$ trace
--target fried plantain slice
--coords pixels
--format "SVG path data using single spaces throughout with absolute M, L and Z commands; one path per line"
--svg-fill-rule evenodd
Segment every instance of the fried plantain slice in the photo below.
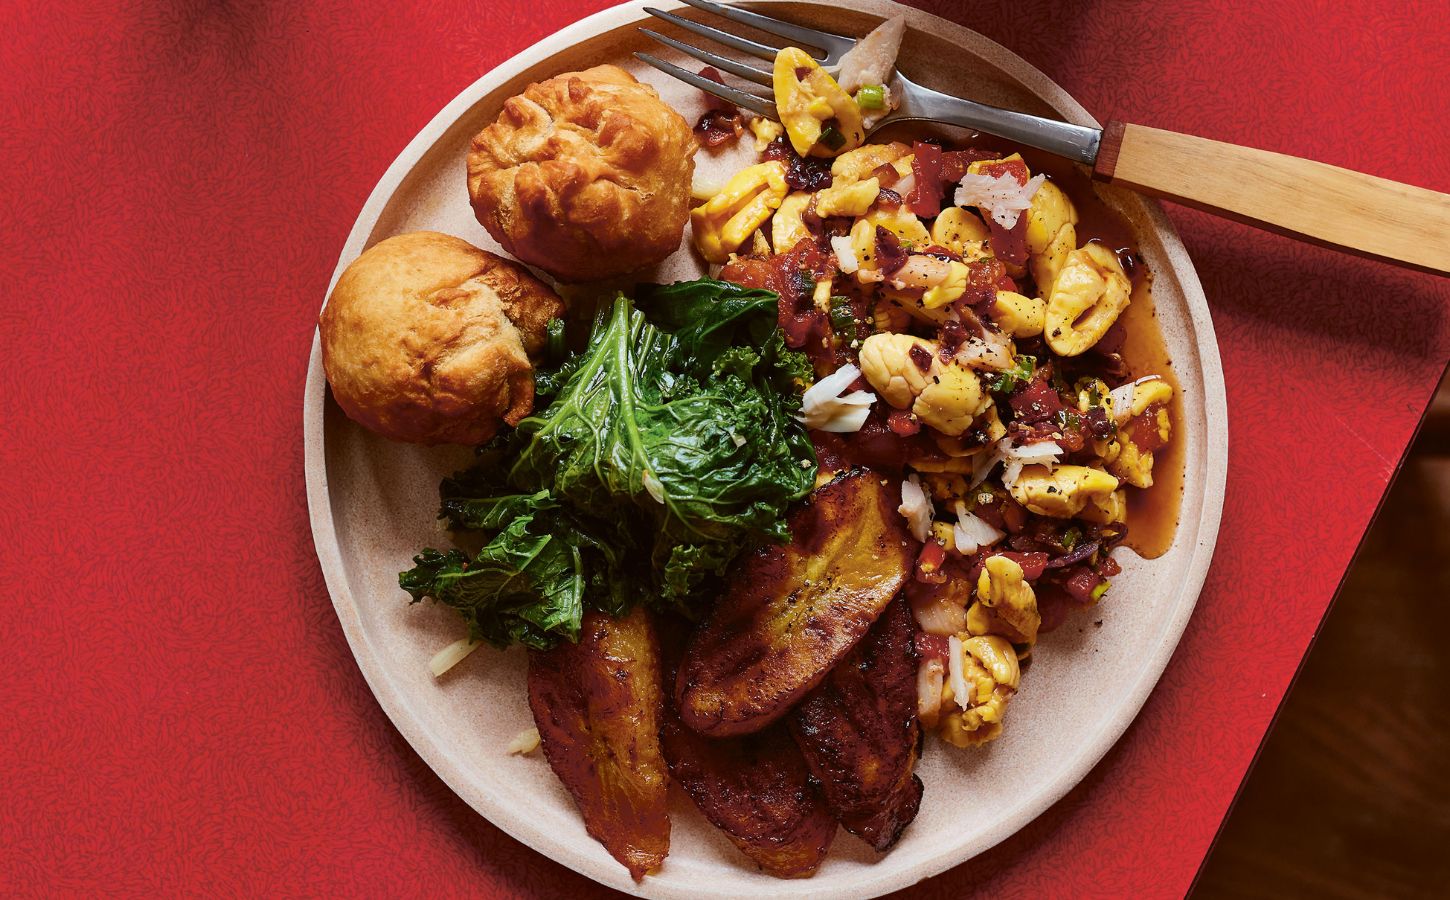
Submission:
M 843 826 L 879 852 L 892 846 L 917 813 L 924 788 L 914 771 L 920 749 L 921 729 L 917 717 L 917 658 L 913 640 L 914 628 L 911 613 L 903 597 L 893 601 L 868 633 L 819 686 L 798 705 L 789 719 L 791 730 L 830 809 Z
M 717 739 L 697 734 L 668 713 L 661 738 L 672 777 L 685 789 L 702 813 L 767 874 L 782 878 L 808 877 L 815 872 L 825 857 L 838 825 L 811 783 L 804 759 L 783 723 L 746 736 Z
M 867 630 L 904 583 L 912 565 L 913 549 L 898 510 L 899 486 L 876 473 L 860 468 L 843 472 L 812 493 L 805 504 L 789 517 L 792 540 L 785 545 L 767 544 L 734 563 L 723 595 L 691 640 L 676 681 L 675 695 L 681 720 L 696 731 L 716 737 L 753 733 L 781 717 L 829 672 Z
M 661 741 L 672 776 L 706 817 L 767 874 L 782 878 L 807 877 L 815 872 L 823 860 L 835 835 L 836 822 L 812 783 L 805 762 L 783 723 L 754 734 L 732 738 L 708 738 L 686 727 L 678 717 L 672 702 L 667 698 Z M 659 623 L 666 678 L 674 676 L 684 651 L 690 624 L 681 618 L 665 617 Z
M 528 673 L 529 701 L 549 765 L 574 798 L 584 818 L 587 831 L 638 880 L 659 868 L 669 850 L 670 826 L 667 807 L 668 776 L 659 740 L 663 698 L 659 652 L 653 626 L 645 610 L 639 608 L 619 620 L 597 610 L 585 613 L 578 644 L 563 643 L 546 652 L 530 651 Z

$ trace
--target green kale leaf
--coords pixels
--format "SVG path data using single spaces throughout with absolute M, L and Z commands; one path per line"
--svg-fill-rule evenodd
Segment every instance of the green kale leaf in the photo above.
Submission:
M 808 494 L 817 469 L 809 437 L 798 420 L 800 389 L 810 371 L 803 355 L 787 350 L 776 326 L 776 294 L 706 279 L 647 290 L 638 305 L 621 295 L 597 317 L 587 347 L 543 378 L 551 402 L 487 450 L 474 468 L 443 481 L 441 514 L 453 529 L 482 532 L 489 540 L 476 556 L 425 550 L 399 581 L 415 600 L 428 596 L 461 610 L 478 638 L 542 648 L 576 636 L 585 604 L 619 614 L 640 601 L 696 615 L 704 588 L 750 541 L 788 538 L 784 518 L 788 505 Z

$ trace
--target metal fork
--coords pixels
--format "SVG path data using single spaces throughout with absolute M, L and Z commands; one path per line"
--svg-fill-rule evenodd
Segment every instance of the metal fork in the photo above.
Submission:
M 1097 156 L 1101 132 L 1096 129 L 1059 122 L 958 98 L 921 86 L 897 71 L 890 86 L 892 97 L 900 101 L 897 108 L 877 122 L 870 133 L 900 121 L 930 121 L 980 130 L 1091 165 Z M 789 23 L 768 16 L 706 0 L 682 0 L 688 5 L 780 37 L 811 54 L 825 69 L 834 69 L 857 41 L 853 38 Z M 724 85 L 645 53 L 635 53 L 636 58 L 681 80 L 757 114 L 779 120 L 774 103 L 755 94 Z M 758 59 L 773 61 L 778 49 L 652 7 L 643 11 L 689 32 Z M 770 89 L 773 74 L 645 28 L 641 31 L 652 39 L 725 72 Z
M 1075 125 L 982 104 L 924 87 L 896 71 L 889 87 L 899 106 L 875 124 L 870 133 L 900 121 L 928 121 L 973 129 L 1053 153 L 1092 167 L 1094 177 L 1311 242 L 1437 274 L 1450 274 L 1450 196 L 1309 160 L 1121 122 L 1111 122 L 1103 129 Z M 708 0 L 682 0 L 690 6 L 773 35 L 811 54 L 825 69 L 834 69 L 858 40 Z M 682 81 L 764 117 L 780 121 L 774 102 L 758 93 L 720 83 L 644 52 L 634 57 Z M 646 28 L 639 29 L 652 40 L 771 92 L 773 73 Z M 645 7 L 649 15 L 732 50 L 772 63 L 779 49 L 662 10 Z

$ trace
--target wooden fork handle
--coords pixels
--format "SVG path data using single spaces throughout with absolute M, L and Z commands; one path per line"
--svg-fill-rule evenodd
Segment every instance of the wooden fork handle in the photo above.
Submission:
M 1450 274 L 1450 195 L 1299 158 L 1133 124 L 1110 122 L 1103 133 L 1093 177 L 1283 234 L 1440 275 Z

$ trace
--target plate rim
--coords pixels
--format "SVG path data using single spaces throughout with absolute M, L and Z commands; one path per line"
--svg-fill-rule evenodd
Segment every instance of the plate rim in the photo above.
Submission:
M 1172 222 L 1155 199 L 1141 197 L 1144 212 L 1172 266 L 1193 324 L 1194 345 L 1200 361 L 1205 421 L 1205 478 L 1196 541 L 1177 595 L 1174 613 L 1164 624 L 1144 666 L 1114 713 L 1081 745 L 1087 748 L 1021 804 L 1017 817 L 1003 820 L 983 832 L 969 849 L 948 848 L 910 866 L 865 879 L 850 896 L 873 897 L 906 887 L 979 856 L 1027 825 L 1076 787 L 1118 741 L 1138 715 L 1166 668 L 1197 605 L 1219 536 L 1228 456 L 1227 402 L 1221 358 L 1208 304 L 1194 266 Z M 646 880 L 636 885 L 614 861 L 585 858 L 531 822 L 527 815 L 463 788 L 466 778 L 423 724 L 371 646 L 347 578 L 329 491 L 324 423 L 327 389 L 321 362 L 320 333 L 314 329 L 303 396 L 304 470 L 311 532 L 326 586 L 354 659 L 375 698 L 392 723 L 430 768 L 471 808 L 533 851 L 602 884 L 637 896 L 692 897 L 717 895 L 704 885 L 685 891 Z M 324 305 L 343 269 L 361 253 L 390 199 L 414 167 L 464 114 L 496 85 L 516 77 L 536 63 L 594 35 L 638 21 L 645 6 L 684 7 L 675 0 L 628 0 L 569 24 L 482 73 L 424 125 L 386 169 L 364 203 L 345 242 L 323 298 Z M 848 8 L 871 14 L 904 12 L 910 25 L 928 23 L 971 36 L 986 61 L 1001 68 L 1073 123 L 1102 127 L 1069 93 L 1017 54 L 966 26 L 890 0 L 758 0 L 747 5 L 789 2 Z M 813 894 L 810 879 L 781 882 L 776 895 Z

